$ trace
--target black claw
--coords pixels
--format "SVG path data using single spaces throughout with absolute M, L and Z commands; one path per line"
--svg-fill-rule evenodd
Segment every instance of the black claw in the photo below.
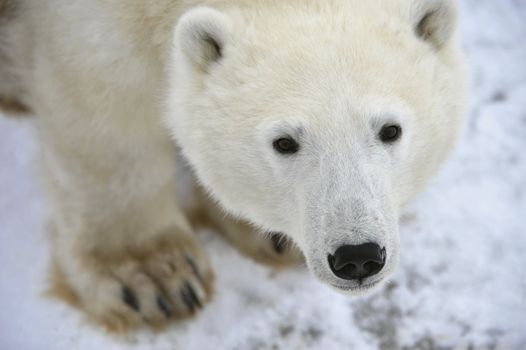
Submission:
M 188 264 L 194 273 L 201 283 L 203 282 L 202 277 L 199 271 L 195 262 L 190 256 L 186 254 L 185 257 L 185 259 Z
M 191 313 L 193 313 L 195 309 L 191 296 L 188 294 L 187 290 L 183 289 L 180 292 L 180 296 L 183 301 Z
M 121 297 L 124 302 L 131 308 L 139 313 L 140 307 L 139 303 L 135 295 L 132 290 L 127 287 L 123 287 L 121 293 Z
M 170 318 L 172 315 L 172 309 L 171 305 L 162 297 L 163 296 L 157 295 L 156 301 L 159 308 L 163 313 L 166 317 L 166 318 Z
M 185 284 L 185 287 L 188 292 L 188 294 L 193 302 L 193 304 L 199 308 L 202 308 L 203 306 L 195 291 L 187 281 Z
M 279 254 L 282 254 L 286 249 L 286 240 L 282 233 L 272 233 L 270 238 L 273 245 L 274 250 Z

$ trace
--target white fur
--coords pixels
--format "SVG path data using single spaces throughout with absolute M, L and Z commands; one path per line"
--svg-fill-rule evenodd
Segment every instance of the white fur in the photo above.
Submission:
M 357 244 L 373 241 L 387 248 L 387 263 L 382 273 L 370 279 L 375 283 L 393 270 L 398 259 L 398 217 L 402 206 L 418 191 L 435 171 L 453 144 L 462 112 L 464 89 L 462 66 L 454 38 L 455 8 L 450 1 L 400 1 L 388 4 L 382 1 L 347 1 L 278 3 L 273 1 L 256 1 L 250 9 L 240 9 L 235 5 L 219 12 L 209 9 L 196 9 L 187 13 L 174 39 L 167 122 L 201 180 L 213 195 L 230 212 L 252 221 L 267 230 L 285 232 L 300 246 L 311 269 L 322 281 L 342 289 L 365 289 L 334 277 L 328 266 L 326 257 L 343 244 Z M 185 52 L 189 40 L 196 40 L 191 30 L 200 31 L 206 25 L 215 34 L 215 26 L 224 26 L 218 33 L 223 39 L 223 57 L 206 71 L 195 71 L 191 67 L 192 56 Z M 281 135 L 290 135 L 300 141 L 301 151 L 293 156 L 278 155 L 272 148 L 272 141 Z M 403 138 L 394 145 L 384 145 L 377 138 L 380 127 L 388 122 L 397 122 L 403 126 Z
M 464 99 L 464 81 L 461 61 L 454 36 L 455 8 L 449 0 L 426 1 L 422 0 L 319 0 L 154 1 L 130 0 L 101 1 L 69 0 L 25 1 L 19 29 L 9 33 L 10 42 L 25 42 L 31 47 L 17 48 L 12 55 L 24 57 L 12 69 L 24 80 L 25 100 L 39 116 L 42 157 L 56 235 L 55 255 L 75 290 L 82 290 L 94 282 L 75 261 L 77 255 L 101 250 L 109 254 L 131 244 L 140 245 L 171 228 L 186 235 L 190 228 L 171 194 L 175 192 L 174 147 L 161 124 L 161 116 L 196 172 L 198 178 L 227 211 L 271 231 L 281 231 L 289 235 L 304 253 L 309 267 L 320 280 L 339 289 L 354 291 L 368 289 L 334 277 L 327 264 L 327 255 L 342 245 L 373 241 L 387 248 L 387 264 L 383 271 L 365 284 L 374 284 L 394 270 L 398 257 L 398 217 L 402 206 L 419 191 L 447 155 L 457 135 Z M 271 146 L 274 139 L 286 133 L 300 140 L 300 153 L 288 156 L 278 155 Z M 385 122 L 397 122 L 403 126 L 403 138 L 394 145 L 383 145 L 376 136 Z M 431 9 L 423 36 L 419 37 L 415 27 Z M 220 58 L 210 40 L 221 46 Z

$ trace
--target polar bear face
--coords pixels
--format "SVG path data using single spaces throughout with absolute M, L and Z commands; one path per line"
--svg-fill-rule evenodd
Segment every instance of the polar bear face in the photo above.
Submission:
M 228 212 L 251 221 L 265 230 L 282 232 L 289 236 L 304 253 L 309 269 L 323 282 L 341 291 L 359 293 L 374 287 L 395 269 L 399 254 L 398 221 L 401 207 L 419 191 L 447 154 L 456 136 L 462 110 L 463 94 L 462 66 L 453 38 L 455 11 L 450 1 L 399 1 L 387 3 L 379 1 L 285 2 L 257 1 L 234 8 L 199 8 L 187 11 L 176 27 L 170 73 L 169 106 L 166 121 L 201 182 Z

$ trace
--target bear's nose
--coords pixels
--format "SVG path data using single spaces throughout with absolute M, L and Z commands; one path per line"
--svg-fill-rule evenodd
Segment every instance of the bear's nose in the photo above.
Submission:
M 347 280 L 360 280 L 375 275 L 382 269 L 385 264 L 386 254 L 386 250 L 375 243 L 365 243 L 358 245 L 347 245 L 339 247 L 335 252 L 334 255 L 329 255 L 328 259 L 331 270 L 339 278 Z

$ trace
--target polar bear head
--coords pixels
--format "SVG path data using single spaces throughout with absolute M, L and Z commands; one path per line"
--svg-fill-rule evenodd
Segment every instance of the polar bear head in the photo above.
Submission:
M 280 1 L 261 0 L 249 1 L 214 2 L 215 9 L 200 7 L 188 10 L 180 19 L 175 30 L 170 71 L 167 124 L 201 182 L 228 212 L 251 221 L 265 230 L 282 232 L 289 236 L 304 253 L 309 269 L 323 282 L 341 291 L 359 293 L 374 287 L 395 268 L 399 253 L 398 220 L 401 207 L 419 191 L 447 154 L 456 136 L 462 110 L 464 81 L 461 60 L 454 39 L 456 9 L 450 0 L 400 0 L 387 2 L 382 0 Z

